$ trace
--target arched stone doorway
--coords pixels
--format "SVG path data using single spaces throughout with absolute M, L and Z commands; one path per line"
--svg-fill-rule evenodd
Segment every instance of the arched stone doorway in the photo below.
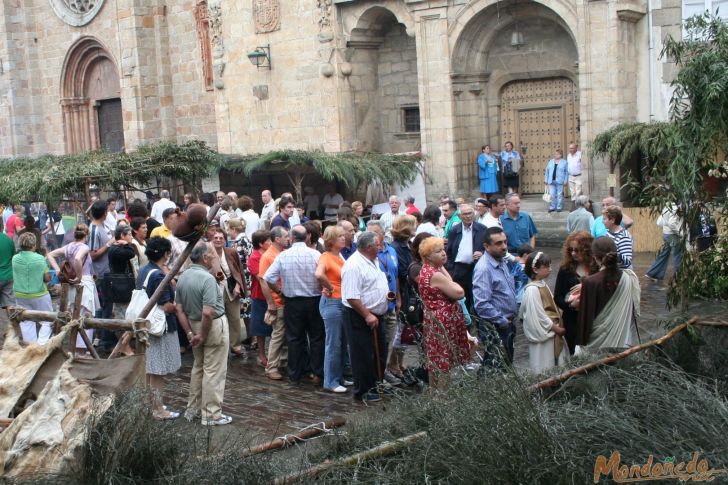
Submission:
M 566 21 L 553 10 L 538 2 L 506 0 L 485 7 L 467 22 L 454 45 L 452 83 L 455 101 L 456 123 L 456 138 L 458 186 L 465 190 L 474 190 L 478 182 L 476 160 L 482 144 L 490 144 L 494 151 L 500 151 L 505 141 L 512 141 L 517 149 L 522 145 L 526 148 L 522 192 L 533 193 L 543 191 L 543 168 L 557 146 L 565 151 L 568 143 L 579 142 L 578 50 L 572 31 Z
M 501 91 L 500 120 L 500 133 L 501 147 L 510 140 L 522 155 L 523 165 L 520 180 L 520 192 L 525 193 L 538 193 L 544 191 L 544 167 L 556 149 L 561 149 L 565 156 L 568 144 L 579 141 L 578 124 L 578 95 L 575 85 L 570 79 L 561 77 L 543 79 L 514 81 L 505 85 Z
M 414 151 L 420 148 L 420 123 L 416 43 L 413 34 L 391 9 L 381 6 L 367 6 L 364 10 L 350 9 L 343 12 L 343 22 L 347 39 L 346 60 L 351 66 L 351 74 L 346 79 L 349 86 L 348 99 L 344 108 L 348 126 L 344 128 L 344 138 L 351 140 L 349 149 L 390 153 Z
M 121 100 L 120 78 L 116 64 L 109 53 L 98 40 L 90 37 L 83 37 L 70 48 L 65 60 L 62 75 L 61 105 L 63 112 L 65 146 L 67 153 L 78 153 L 103 147 L 113 152 L 123 151 L 124 145 L 123 122 Z

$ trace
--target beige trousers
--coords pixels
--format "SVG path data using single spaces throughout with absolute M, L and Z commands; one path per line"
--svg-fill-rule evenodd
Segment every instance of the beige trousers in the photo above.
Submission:
M 570 197 L 572 201 L 575 201 L 578 196 L 582 194 L 582 175 L 576 176 L 569 175 L 569 184 L 568 182 L 569 187 Z
M 227 318 L 229 331 L 229 346 L 231 350 L 235 347 L 239 346 L 243 340 L 240 313 L 240 300 L 239 298 L 232 300 L 228 297 L 228 292 L 224 288 L 224 300 L 225 314 Z
M 227 318 L 223 316 L 213 320 L 206 341 L 199 347 L 193 348 L 194 362 L 191 372 L 190 393 L 187 407 L 190 412 L 195 413 L 200 412 L 203 423 L 220 418 L 222 414 L 221 409 L 223 400 L 226 380 L 229 339 Z M 189 321 L 193 330 L 197 335 L 201 328 L 201 321 Z
M 283 368 L 287 365 L 287 343 L 285 334 L 284 313 L 284 308 L 280 307 L 277 310 L 277 315 L 275 321 L 272 325 L 272 329 L 267 356 L 268 362 L 266 368 L 266 373 L 270 373 Z

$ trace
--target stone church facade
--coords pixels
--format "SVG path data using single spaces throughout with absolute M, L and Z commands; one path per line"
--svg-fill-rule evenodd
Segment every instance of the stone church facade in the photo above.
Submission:
M 484 143 L 497 150 L 510 140 L 524 155 L 523 191 L 541 192 L 543 167 L 554 150 L 575 142 L 586 148 L 597 133 L 621 121 L 665 119 L 675 65 L 658 59 L 663 37 L 680 35 L 684 8 L 678 0 L 651 0 L 621 0 L 3 0 L 0 12 L 0 157 L 78 152 L 103 146 L 119 151 L 152 141 L 201 139 L 224 153 L 260 153 L 276 149 L 319 149 L 331 152 L 357 150 L 390 153 L 421 151 L 425 161 L 425 181 L 428 197 L 474 191 L 477 185 L 476 157 Z M 586 183 L 594 198 L 607 192 L 608 164 L 587 158 Z

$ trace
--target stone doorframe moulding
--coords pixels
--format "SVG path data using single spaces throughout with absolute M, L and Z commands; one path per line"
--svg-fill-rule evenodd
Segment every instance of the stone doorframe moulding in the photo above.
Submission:
M 64 22 L 69 25 L 76 27 L 81 27 L 91 22 L 102 8 L 105 0 L 48 0 L 55 14 Z
M 63 114 L 65 151 L 69 154 L 78 153 L 99 148 L 100 144 L 98 129 L 97 103 L 86 96 L 86 76 L 94 64 L 102 60 L 108 60 L 116 67 L 118 64 L 101 42 L 91 36 L 85 36 L 76 41 L 68 50 L 61 74 L 61 85 L 60 102 Z

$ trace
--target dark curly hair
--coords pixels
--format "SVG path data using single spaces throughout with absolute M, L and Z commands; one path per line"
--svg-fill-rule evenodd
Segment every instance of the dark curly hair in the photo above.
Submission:
M 171 251 L 171 243 L 168 239 L 160 237 L 153 237 L 147 241 L 146 249 L 145 254 L 151 262 L 157 262 L 161 260 L 164 255 Z

